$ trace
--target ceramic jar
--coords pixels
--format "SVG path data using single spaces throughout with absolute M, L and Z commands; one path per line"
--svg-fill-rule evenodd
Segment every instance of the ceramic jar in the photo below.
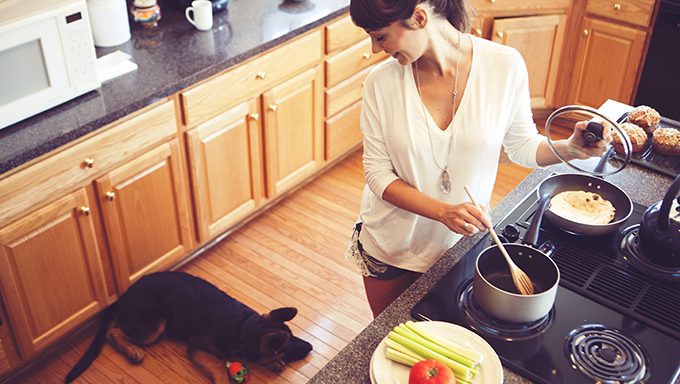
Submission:
M 131 10 L 134 20 L 142 26 L 146 28 L 153 28 L 157 26 L 158 22 L 161 18 L 161 10 L 156 0 L 134 0 Z

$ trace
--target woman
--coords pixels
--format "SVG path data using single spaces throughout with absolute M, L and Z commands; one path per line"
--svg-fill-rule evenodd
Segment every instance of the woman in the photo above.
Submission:
M 384 51 L 393 57 L 372 69 L 365 82 L 360 123 L 363 136 L 363 162 L 366 181 L 358 220 L 347 255 L 361 267 L 366 292 L 372 312 L 375 317 L 407 288 L 412 282 L 463 236 L 472 236 L 491 224 L 487 212 L 476 208 L 467 198 L 463 186 L 468 185 L 479 203 L 490 202 L 502 144 L 512 161 L 528 167 L 546 166 L 559 161 L 549 147 L 545 137 L 539 134 L 532 119 L 527 70 L 521 55 L 514 49 L 466 34 L 470 27 L 471 13 L 467 0 L 350 0 L 350 14 L 354 22 L 371 36 L 373 53 Z M 580 134 L 587 124 L 579 121 L 571 138 L 553 144 L 562 156 L 568 159 L 589 157 L 602 154 L 607 145 L 603 141 L 594 147 L 585 147 Z

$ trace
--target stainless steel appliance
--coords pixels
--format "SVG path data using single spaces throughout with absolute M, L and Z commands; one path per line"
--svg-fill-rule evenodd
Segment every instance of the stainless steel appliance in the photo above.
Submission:
M 546 317 L 528 324 L 505 323 L 486 315 L 472 297 L 472 280 L 477 254 L 494 242 L 488 235 L 476 244 L 411 311 L 414 319 L 447 321 L 467 327 L 482 336 L 493 346 L 506 367 L 538 383 L 561 383 L 568 384 L 591 383 L 674 383 L 680 375 L 680 263 L 656 264 L 639 247 L 638 228 L 646 207 L 634 203 L 633 214 L 617 232 L 599 236 L 581 236 L 568 233 L 544 221 L 540 229 L 539 242 L 546 249 L 554 248 L 551 256 L 560 269 L 561 279 L 554 307 Z M 496 230 L 508 242 L 517 242 L 524 237 L 536 208 L 536 195 L 532 192 L 502 220 L 496 224 Z

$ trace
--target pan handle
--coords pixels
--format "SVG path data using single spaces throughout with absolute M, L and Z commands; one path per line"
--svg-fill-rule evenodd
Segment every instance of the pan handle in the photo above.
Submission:
M 525 235 L 523 240 L 524 244 L 526 244 L 536 248 L 538 241 L 539 233 L 543 216 L 543 215 L 549 204 L 551 195 L 547 194 L 540 197 L 536 211 L 533 217 L 528 230 Z
M 595 175 L 601 175 L 598 177 L 604 178 L 605 171 L 608 161 L 611 157 L 612 156 L 614 151 L 614 148 L 611 144 L 608 149 L 604 155 L 601 158 L 596 165 L 593 171 L 594 176 Z

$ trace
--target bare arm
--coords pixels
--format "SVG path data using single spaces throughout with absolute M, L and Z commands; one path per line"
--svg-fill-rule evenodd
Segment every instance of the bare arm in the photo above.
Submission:
M 482 212 L 471 203 L 449 204 L 431 197 L 419 191 L 399 178 L 388 185 L 383 194 L 383 199 L 400 208 L 431 219 L 439 221 L 446 225 L 452 231 L 464 235 L 470 235 L 484 229 L 486 225 L 490 225 L 490 219 L 488 215 L 488 209 Z M 472 224 L 472 227 L 465 228 L 466 223 Z

